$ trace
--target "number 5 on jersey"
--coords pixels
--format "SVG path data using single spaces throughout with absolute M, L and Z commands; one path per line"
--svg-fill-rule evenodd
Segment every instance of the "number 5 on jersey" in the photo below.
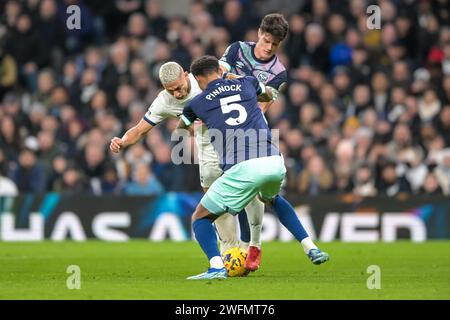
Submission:
M 242 101 L 241 100 L 240 94 L 236 94 L 225 98 L 220 98 L 221 109 L 223 113 L 223 114 L 227 114 L 231 112 L 236 110 L 239 114 L 237 118 L 229 117 L 225 122 L 225 123 L 231 126 L 236 126 L 245 122 L 247 118 L 247 112 L 245 108 L 240 104 L 234 102 Z

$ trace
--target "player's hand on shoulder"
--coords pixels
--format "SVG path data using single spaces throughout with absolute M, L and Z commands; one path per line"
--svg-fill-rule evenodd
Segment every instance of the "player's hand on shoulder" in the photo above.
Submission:
M 119 153 L 121 149 L 123 144 L 123 140 L 121 138 L 115 137 L 112 140 L 111 138 L 110 149 L 113 153 Z
M 235 79 L 242 78 L 242 76 L 232 73 L 228 72 L 226 72 L 225 75 L 225 79 L 230 80 Z

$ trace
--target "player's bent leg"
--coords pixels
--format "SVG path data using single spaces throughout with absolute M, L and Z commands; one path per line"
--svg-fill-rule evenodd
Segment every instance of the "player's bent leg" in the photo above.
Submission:
M 301 244 L 309 259 L 315 264 L 320 264 L 329 260 L 329 256 L 327 253 L 320 251 L 312 241 L 299 219 L 293 207 L 282 196 L 278 195 L 283 180 L 286 172 L 283 159 L 280 155 L 279 157 L 271 157 L 267 160 L 267 167 L 271 168 L 272 171 L 264 184 L 262 185 L 260 193 L 260 198 L 270 202 L 281 223 L 288 229 Z
M 254 161 L 245 161 L 237 164 L 228 170 L 219 178 L 214 182 L 203 197 L 193 217 L 194 222 L 193 225 L 195 235 L 203 250 L 210 260 L 211 268 L 217 269 L 218 267 L 213 265 L 216 257 L 220 260 L 220 267 L 224 264 L 218 253 L 217 243 L 214 249 L 212 247 L 213 242 L 211 220 L 204 219 L 211 216 L 210 214 L 219 216 L 225 212 L 233 214 L 238 214 L 254 199 L 257 194 L 261 178 L 259 174 L 258 168 L 253 168 L 260 162 L 255 159 Z M 209 277 L 208 272 L 195 277 L 195 279 Z
M 212 214 L 200 203 L 197 207 L 192 217 L 192 227 L 196 238 L 202 249 L 208 258 L 210 263 L 210 267 L 206 272 L 186 278 L 190 280 L 219 279 L 227 279 L 227 271 L 223 264 L 217 245 L 217 240 L 215 231 L 211 223 L 217 218 L 217 215 Z
M 264 203 L 256 197 L 247 205 L 246 209 L 250 226 L 251 234 L 251 242 L 248 250 L 248 254 L 245 263 L 245 268 L 250 271 L 257 271 L 260 265 L 262 256 L 261 245 L 261 233 L 264 210 Z M 268 193 L 270 197 L 279 192 L 285 173 L 284 165 L 281 157 L 277 156 L 273 156 L 260 159 L 264 173 L 259 190 L 266 194 Z
M 219 238 L 221 254 L 227 250 L 227 249 L 240 246 L 240 242 L 237 233 L 237 229 L 236 218 L 227 213 L 220 217 L 215 221 L 215 225 Z M 212 155 L 208 154 L 207 161 L 200 161 L 199 166 L 201 185 L 205 193 L 218 178 L 222 175 L 223 171 L 221 170 L 219 162 L 216 155 Z
M 313 264 L 320 264 L 325 262 L 329 260 L 329 256 L 327 252 L 322 252 L 313 242 L 304 228 L 297 215 L 293 207 L 289 204 L 290 203 L 278 194 L 271 202 L 273 208 L 275 212 L 278 216 L 280 221 L 294 236 L 302 245 L 305 252 Z
M 226 213 L 216 219 L 214 223 L 215 223 L 216 229 L 219 237 L 220 243 L 220 252 L 222 253 L 231 248 L 239 247 L 240 243 L 239 239 L 237 235 L 237 231 L 236 218 L 230 214 Z
M 250 229 L 250 246 L 254 246 L 260 248 L 261 246 L 261 234 L 262 224 L 264 212 L 264 203 L 256 196 L 247 206 L 245 209 L 247 214 L 247 217 Z
M 238 214 L 238 215 L 240 234 L 240 245 L 239 247 L 246 251 L 248 250 L 250 239 L 251 238 L 249 222 L 247 217 L 247 213 L 245 209 Z
M 247 251 L 248 253 L 245 263 L 245 268 L 250 271 L 257 271 L 261 262 L 262 253 L 261 248 L 261 235 L 262 223 L 264 212 L 264 203 L 257 198 L 259 197 L 255 197 L 255 199 L 247 205 L 246 209 L 247 215 L 250 231 L 250 243 Z

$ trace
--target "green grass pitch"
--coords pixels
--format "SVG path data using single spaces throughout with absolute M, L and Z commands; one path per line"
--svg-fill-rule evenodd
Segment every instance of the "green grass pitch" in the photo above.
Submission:
M 436 241 L 416 244 L 407 242 L 363 244 L 334 242 L 321 244 L 322 249 L 330 253 L 331 260 L 323 265 L 317 266 L 310 264 L 298 243 L 264 243 L 263 248 L 263 258 L 260 270 L 246 277 L 215 281 L 187 281 L 185 277 L 205 271 L 208 262 L 195 242 L 166 242 L 156 243 L 135 240 L 125 243 L 109 243 L 97 241 L 80 242 L 0 243 L 0 299 L 228 299 L 426 299 L 450 299 L 450 241 Z M 81 290 L 71 290 L 67 289 L 66 280 L 71 275 L 66 272 L 68 265 L 78 265 L 81 270 Z M 381 289 L 368 290 L 366 281 L 371 275 L 366 272 L 369 265 L 378 265 L 381 270 Z

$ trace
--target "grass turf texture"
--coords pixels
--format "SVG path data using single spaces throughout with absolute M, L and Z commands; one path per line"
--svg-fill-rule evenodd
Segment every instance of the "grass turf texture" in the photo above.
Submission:
M 326 243 L 320 246 L 331 254 L 331 262 L 318 266 L 310 264 L 298 243 L 264 243 L 263 248 L 263 258 L 260 270 L 244 278 L 232 278 L 216 281 L 187 281 L 185 277 L 206 271 L 207 261 L 197 244 L 193 242 L 175 243 L 171 242 L 153 243 L 146 241 L 131 241 L 127 243 L 110 243 L 95 241 L 78 243 L 72 242 L 8 243 L 0 242 L 0 299 L 450 299 L 450 241 L 440 241 L 415 244 L 407 242 L 366 244 L 344 243 Z M 69 265 L 78 265 L 81 269 L 81 290 L 69 290 L 65 283 L 70 274 L 65 272 Z M 381 269 L 381 290 L 367 290 L 366 283 L 370 275 L 366 272 L 368 265 L 378 265 Z

